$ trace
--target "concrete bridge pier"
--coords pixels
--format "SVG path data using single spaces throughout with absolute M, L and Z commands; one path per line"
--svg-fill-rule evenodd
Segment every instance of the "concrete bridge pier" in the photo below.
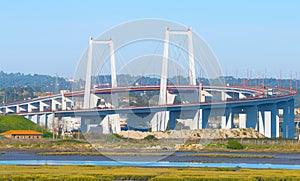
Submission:
M 286 138 L 294 138 L 294 101 L 292 100 L 283 103 L 279 105 L 278 105 L 283 111 L 283 117 L 282 132 L 282 136 Z
M 113 133 L 119 133 L 121 131 L 120 122 L 120 118 L 119 114 L 114 114 L 110 115 L 106 115 L 102 120 L 100 124 L 103 130 L 103 134 L 108 134 L 112 132 Z
M 150 122 L 151 126 L 151 130 L 155 132 L 158 131 L 166 131 L 167 129 L 168 124 L 170 115 L 170 112 L 168 111 L 162 111 L 155 113 L 151 121 Z
M 50 127 L 51 123 L 51 118 L 53 117 L 53 113 L 49 114 L 44 114 L 38 115 L 39 117 L 39 125 L 40 125 L 46 128 L 47 129 L 49 129 L 51 126 Z
M 262 119 L 264 126 L 264 135 L 269 138 L 274 137 L 279 137 L 279 125 L 278 112 L 277 105 L 275 104 L 270 104 L 266 105 L 262 105 L 259 109 L 261 113 L 260 118 L 262 118 Z
M 202 109 L 202 128 L 200 129 L 204 129 L 208 127 L 208 123 L 210 114 L 211 113 L 211 109 L 207 108 L 208 109 Z
M 203 129 L 202 118 L 202 111 L 204 110 L 200 109 L 198 110 L 197 110 L 194 117 L 192 121 L 193 123 L 191 125 L 190 129 L 192 130 Z
M 34 115 L 28 115 L 28 118 L 26 119 L 28 119 L 37 124 L 38 124 L 39 120 L 39 118 L 37 114 L 32 114 Z
M 35 114 L 25 115 L 25 119 L 26 118 L 39 125 L 47 129 L 53 130 L 53 129 L 51 125 L 53 124 L 51 120 L 54 119 L 54 114 L 52 113 L 45 113 L 43 114 Z
M 232 128 L 234 124 L 233 121 L 233 117 L 232 108 L 226 108 L 225 112 L 221 119 L 222 119 L 221 122 L 221 128 L 224 129 L 228 129 Z
M 264 135 L 265 133 L 265 124 L 264 120 L 265 120 L 264 116 L 264 112 L 260 111 L 258 111 L 258 122 L 256 126 L 256 131 L 257 131 L 262 134 Z
M 203 129 L 207 127 L 209 115 L 210 115 L 210 109 L 198 109 L 200 110 L 192 111 L 187 111 L 183 110 L 179 111 L 170 111 L 168 125 L 167 124 L 168 129 L 172 130 L 176 129 L 176 123 L 179 122 L 180 122 L 185 125 L 183 126 L 187 126 L 192 130 Z
M 192 121 L 193 121 L 193 125 L 192 123 L 190 127 L 191 129 L 192 130 L 203 129 L 207 128 L 208 124 L 209 116 L 211 112 L 211 110 L 209 109 L 201 109 L 197 110 Z
M 83 133 L 92 132 L 100 133 L 102 134 L 119 133 L 121 130 L 120 123 L 120 119 L 119 114 L 113 114 L 109 115 L 101 116 L 99 115 L 97 116 L 81 117 L 81 123 L 80 128 Z
M 247 117 L 246 119 L 247 114 L 245 113 L 240 113 L 239 116 L 239 128 L 246 128 L 246 121 Z
M 245 109 L 246 113 L 246 128 L 251 128 L 255 129 L 258 121 L 258 107 L 256 106 L 250 106 L 252 107 L 248 107 Z
M 102 130 L 100 128 L 100 123 L 99 116 L 90 116 L 88 117 L 81 117 L 81 122 L 80 129 L 82 133 L 85 133 L 93 131 L 97 132 L 101 132 Z M 97 128 L 98 126 L 99 130 Z
M 291 100 L 288 102 L 289 106 L 289 119 L 287 119 L 287 124 L 288 128 L 287 129 L 288 133 L 286 133 L 288 139 L 289 138 L 294 138 L 294 130 L 295 132 L 294 127 L 295 127 L 294 123 L 295 125 L 294 120 L 294 100 Z
M 168 129 L 173 130 L 177 129 L 176 128 L 176 119 L 179 119 L 180 117 L 180 113 L 182 112 L 176 111 L 170 111 L 169 116 L 169 120 Z
M 258 118 L 258 108 L 255 104 L 254 106 L 242 107 L 227 108 L 225 112 L 230 112 L 231 109 L 230 118 L 231 118 L 231 122 L 226 122 L 227 123 L 226 128 L 234 128 L 234 119 L 235 115 L 238 115 L 238 127 L 241 128 L 251 128 L 255 129 L 257 128 Z M 227 115 L 230 113 L 226 113 Z M 224 124 L 223 122 L 223 126 L 224 128 Z M 223 119 L 225 119 L 224 117 Z M 231 123 L 231 126 L 230 124 Z

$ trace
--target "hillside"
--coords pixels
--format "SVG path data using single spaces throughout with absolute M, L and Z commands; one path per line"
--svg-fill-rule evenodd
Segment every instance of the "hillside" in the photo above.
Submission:
M 23 116 L 11 115 L 7 115 L 5 116 L 0 116 L 0 133 L 5 132 L 11 130 L 33 130 L 44 133 L 43 134 L 43 137 L 51 137 L 52 135 L 52 133 L 48 131 L 44 128 L 34 123 L 28 119 L 24 118 Z
M 2 71 L 0 71 L 0 82 L 1 82 L 0 86 L 0 90 L 10 87 L 18 87 L 29 86 L 40 92 L 53 92 L 62 89 L 69 89 L 70 85 L 69 84 L 65 78 L 47 75 L 32 74 L 14 73 L 6 73 Z

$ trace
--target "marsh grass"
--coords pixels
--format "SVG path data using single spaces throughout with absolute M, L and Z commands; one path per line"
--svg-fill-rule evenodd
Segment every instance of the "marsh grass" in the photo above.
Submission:
M 84 165 L 82 166 L 50 166 L 46 165 L 42 166 L 27 166 L 5 165 L 0 165 L 0 180 L 145 180 L 156 181 L 191 180 L 300 180 L 300 172 L 293 170 L 284 170 L 262 169 L 246 169 L 240 168 L 238 171 L 233 168 L 153 168 L 131 167 L 101 166 Z
M 203 149 L 200 151 L 215 152 L 249 152 L 268 153 L 300 153 L 300 141 L 299 143 L 287 142 L 277 142 L 279 143 L 274 142 L 274 144 L 271 140 L 264 142 L 260 140 L 262 139 L 257 139 L 258 143 L 252 142 L 247 142 L 243 143 L 243 149 L 241 150 L 228 149 L 226 143 L 211 143 L 209 144 Z

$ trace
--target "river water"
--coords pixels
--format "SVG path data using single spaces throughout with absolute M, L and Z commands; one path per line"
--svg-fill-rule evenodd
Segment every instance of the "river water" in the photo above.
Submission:
M 247 154 L 252 155 L 256 155 L 272 156 L 275 158 L 239 158 L 217 157 L 216 158 L 201 156 L 185 156 L 192 154 L 199 154 L 195 152 L 177 152 L 169 156 L 108 156 L 110 157 L 102 156 L 79 156 L 75 155 L 69 156 L 48 156 L 38 155 L 33 151 L 1 151 L 5 154 L 0 154 L 0 164 L 32 165 L 42 165 L 46 164 L 51 165 L 86 165 L 121 166 L 141 166 L 145 167 L 149 166 L 154 167 L 232 167 L 255 168 L 268 168 L 291 169 L 300 169 L 300 154 L 277 154 L 255 153 L 216 153 L 212 152 L 206 153 L 199 153 L 202 154 L 239 154 L 243 155 Z

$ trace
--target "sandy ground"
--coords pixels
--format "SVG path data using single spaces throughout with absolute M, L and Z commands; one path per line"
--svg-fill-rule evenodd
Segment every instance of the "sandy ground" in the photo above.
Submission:
M 118 134 L 124 138 L 139 139 L 143 139 L 147 136 L 150 135 L 154 135 L 157 139 L 176 138 L 197 139 L 201 138 L 204 139 L 215 139 L 236 138 L 265 138 L 265 136 L 259 133 L 253 129 L 251 128 L 244 128 L 242 129 L 236 128 L 232 129 L 214 129 L 192 130 L 173 130 L 162 132 L 146 132 L 134 131 L 128 130 L 130 131 L 122 131 Z

